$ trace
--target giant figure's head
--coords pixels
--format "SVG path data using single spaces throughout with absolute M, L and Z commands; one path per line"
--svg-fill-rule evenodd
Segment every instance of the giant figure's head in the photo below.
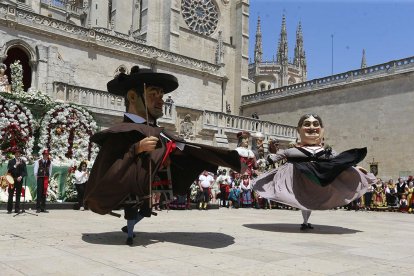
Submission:
M 108 92 L 117 95 L 125 97 L 127 112 L 139 115 L 144 118 L 146 118 L 146 111 L 148 111 L 149 120 L 155 120 L 163 116 L 163 112 L 162 108 L 164 103 L 163 97 L 164 95 L 173 91 L 178 87 L 178 81 L 176 77 L 170 74 L 160 73 L 155 72 L 150 69 L 142 69 L 137 66 L 133 66 L 129 75 L 121 72 L 116 78 L 107 83 Z
M 298 123 L 297 130 L 299 134 L 300 138 L 300 145 L 321 145 L 323 141 L 323 137 L 324 131 L 322 119 L 318 115 L 314 114 L 304 114 L 300 119 Z

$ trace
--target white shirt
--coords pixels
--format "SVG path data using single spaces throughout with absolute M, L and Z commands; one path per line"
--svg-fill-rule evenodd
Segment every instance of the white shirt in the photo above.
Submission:
M 199 177 L 199 182 L 202 188 L 206 188 L 210 187 L 210 186 L 214 180 L 214 178 L 210 175 L 204 176 L 206 175 L 202 174 Z
M 34 174 L 36 178 L 37 176 L 37 175 L 39 167 L 39 162 L 42 162 L 47 161 L 49 160 L 44 160 L 43 158 L 38 160 L 34 163 Z M 49 171 L 49 177 L 52 177 L 52 162 L 50 162 Z
M 75 173 L 74 178 L 75 176 L 75 184 L 82 184 L 86 182 L 87 182 L 87 181 L 89 177 L 88 173 L 86 171 L 82 171 L 76 170 Z

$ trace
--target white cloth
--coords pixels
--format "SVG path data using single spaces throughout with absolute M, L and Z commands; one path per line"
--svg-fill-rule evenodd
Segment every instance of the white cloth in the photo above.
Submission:
M 75 184 L 82 184 L 86 182 L 87 182 L 88 178 L 89 178 L 89 174 L 85 171 L 81 171 L 77 170 L 75 172 L 74 178 L 75 176 Z
M 210 185 L 214 182 L 214 178 L 210 175 L 205 176 L 205 174 L 204 176 L 203 174 L 199 176 L 199 178 L 200 184 L 202 188 L 206 188 L 210 187 Z

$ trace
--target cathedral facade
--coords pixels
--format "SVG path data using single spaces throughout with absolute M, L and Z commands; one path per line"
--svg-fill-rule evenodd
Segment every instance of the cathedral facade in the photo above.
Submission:
M 130 68 L 135 65 L 175 75 L 179 82 L 179 88 L 171 94 L 174 104 L 168 106 L 164 117 L 158 122 L 168 129 L 197 142 L 235 148 L 237 141 L 236 133 L 242 130 L 267 132 L 269 137 L 288 142 L 293 139 L 294 131 L 293 127 L 267 122 L 259 122 L 239 115 L 241 97 L 248 89 L 249 0 L 93 0 L 1 0 L 0 5 L 0 62 L 9 66 L 16 59 L 20 60 L 24 71 L 23 81 L 25 90 L 32 89 L 42 91 L 56 101 L 75 104 L 85 107 L 93 113 L 100 127 L 105 128 L 122 119 L 125 110 L 124 99 L 107 93 L 105 84 L 121 72 L 129 73 Z M 10 76 L 10 68 L 5 73 Z
M 134 65 L 174 74 L 179 78 L 180 88 L 173 96 L 176 104 L 215 111 L 224 111 L 228 106 L 233 112 L 238 113 L 241 92 L 247 88 L 248 49 L 248 1 L 208 0 L 175 0 L 171 1 L 153 0 L 75 0 L 4 0 L 1 7 L 2 13 L 2 23 L 0 43 L 0 60 L 8 65 L 17 56 L 21 59 L 27 72 L 25 78 L 25 88 L 41 89 L 51 94 L 58 83 L 105 91 L 105 84 L 121 70 L 127 71 Z
M 303 38 L 302 27 L 300 21 L 296 33 L 296 44 L 294 50 L 294 56 L 293 61 L 289 61 L 288 54 L 288 45 L 286 21 L 285 17 L 283 14 L 280 36 L 276 56 L 276 60 L 263 60 L 263 51 L 261 25 L 260 16 L 258 19 L 256 30 L 254 56 L 254 62 L 249 65 L 249 71 L 248 73 L 251 84 L 249 88 L 249 92 L 254 93 L 294 84 L 306 81 L 307 77 L 307 68 L 306 57 L 303 42 Z

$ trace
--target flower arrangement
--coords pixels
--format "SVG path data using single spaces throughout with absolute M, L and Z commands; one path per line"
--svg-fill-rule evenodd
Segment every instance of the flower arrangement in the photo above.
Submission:
M 76 166 L 72 166 L 74 167 L 70 167 L 68 171 L 68 175 L 66 179 L 65 188 L 65 199 L 63 199 L 67 202 L 75 202 L 77 198 L 77 192 L 75 186 L 75 174 Z
M 18 97 L 20 101 L 31 104 L 43 106 L 48 106 L 52 104 L 53 102 L 51 98 L 46 94 L 38 90 L 33 89 L 29 89 L 27 92 L 19 94 Z
M 23 85 L 23 71 L 21 63 L 20 65 L 20 60 L 16 60 L 13 64 L 10 65 L 11 75 L 11 86 L 12 92 L 17 94 L 21 94 L 24 92 Z
M 48 111 L 41 121 L 39 143 L 40 152 L 48 148 L 53 158 L 53 162 L 57 164 L 73 164 L 74 161 L 79 160 L 94 160 L 97 154 L 98 150 L 97 146 L 90 141 L 90 138 L 97 129 L 96 123 L 91 115 L 84 109 L 75 105 L 63 104 L 58 104 Z
M 31 112 L 17 101 L 10 100 L 0 97 L 0 149 L 5 157 L 10 158 L 17 146 L 18 147 L 24 150 L 26 156 L 30 159 L 32 152 L 34 141 L 34 133 L 35 123 Z

